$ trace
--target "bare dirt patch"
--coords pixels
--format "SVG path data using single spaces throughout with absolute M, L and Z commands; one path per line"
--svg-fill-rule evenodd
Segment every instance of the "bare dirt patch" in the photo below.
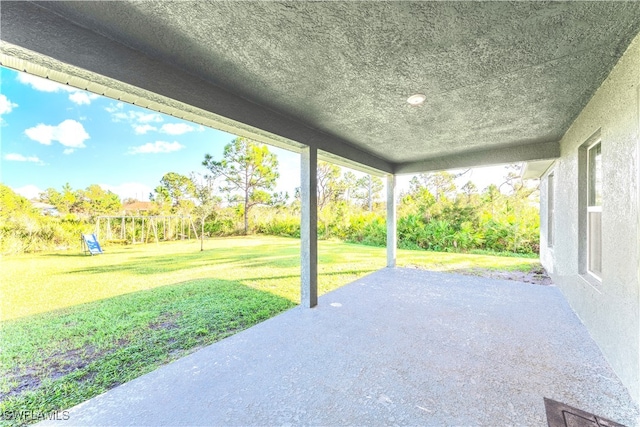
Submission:
M 551 279 L 543 268 L 542 267 L 527 272 L 517 271 L 498 271 L 479 268 L 474 268 L 455 271 L 456 273 L 472 275 L 496 279 L 517 281 L 527 283 L 542 285 L 552 285 L 553 283 Z
M 93 345 L 87 345 L 80 348 L 57 352 L 52 354 L 36 365 L 14 370 L 8 373 L 8 380 L 15 385 L 5 392 L 0 393 L 0 400 L 26 392 L 38 389 L 46 379 L 50 379 L 55 380 L 77 370 L 82 369 L 103 355 L 105 352 L 98 351 Z
M 21 373 L 15 372 L 15 371 L 8 374 L 8 376 L 11 381 L 15 385 L 6 392 L 0 392 L 0 401 L 1 401 L 11 396 L 20 394 L 24 391 L 36 389 L 40 386 L 41 382 L 40 378 L 36 374 L 33 370 Z
M 477 276 L 503 280 L 509 280 L 541 285 L 552 285 L 553 283 L 551 279 L 543 268 L 541 267 L 527 272 L 517 271 L 508 271 L 492 270 L 481 268 L 472 268 L 443 271 L 443 272 Z M 422 267 L 416 266 L 407 266 L 410 268 L 415 268 L 419 269 Z
M 160 316 L 153 322 L 149 323 L 149 328 L 153 330 L 168 330 L 177 329 L 179 326 L 177 322 L 182 315 L 179 311 L 178 313 L 164 313 Z
M 94 360 L 102 355 L 93 345 L 88 345 L 81 348 L 68 350 L 64 352 L 56 353 L 47 359 L 45 364 L 48 368 L 49 373 L 48 377 L 54 379 L 62 377 L 76 370 L 84 368 L 86 366 Z
M 551 278 L 549 277 L 544 269 L 540 268 L 541 269 L 527 272 L 513 271 L 485 271 L 482 275 L 485 277 L 507 280 L 521 281 L 522 282 L 543 285 L 552 285 L 553 283 Z

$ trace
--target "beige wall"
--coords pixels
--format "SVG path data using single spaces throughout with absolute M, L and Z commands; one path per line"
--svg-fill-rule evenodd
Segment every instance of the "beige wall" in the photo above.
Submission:
M 640 114 L 640 35 L 634 40 L 618 63 L 568 130 L 561 141 L 561 156 L 545 174 L 541 187 L 541 261 L 583 322 L 613 368 L 630 392 L 635 401 L 640 403 L 640 192 L 639 152 Z M 592 279 L 585 272 L 585 257 L 580 248 L 586 247 L 585 154 L 584 146 L 592 138 L 600 138 L 602 145 L 603 187 L 602 217 L 603 261 L 602 282 Z M 547 243 L 547 218 L 548 176 L 554 173 L 555 187 L 554 243 L 551 249 Z

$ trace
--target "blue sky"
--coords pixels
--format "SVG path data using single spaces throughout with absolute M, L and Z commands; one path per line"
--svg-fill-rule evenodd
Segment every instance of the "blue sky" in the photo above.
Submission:
M 123 198 L 131 196 L 145 201 L 166 172 L 175 172 L 188 175 L 192 172 L 206 173 L 201 164 L 206 152 L 220 160 L 225 145 L 235 139 L 234 135 L 202 126 L 26 74 L 0 67 L 0 134 L 1 138 L 0 177 L 3 183 L 26 197 L 36 197 L 39 192 L 51 187 L 59 190 L 67 182 L 75 189 L 97 184 L 118 194 Z M 288 151 L 271 147 L 278 157 L 280 177 L 276 191 L 288 191 L 292 197 L 294 188 L 299 186 L 299 155 Z M 504 174 L 502 167 L 475 169 L 470 176 L 481 189 L 490 183 L 499 181 Z M 398 184 L 402 190 L 411 177 L 401 177 Z
M 0 67 L 1 89 L 0 101 L 2 152 L 1 163 L 2 182 L 15 190 L 28 195 L 51 187 L 59 189 L 67 182 L 74 188 L 85 188 L 92 184 L 99 184 L 125 197 L 135 197 L 145 199 L 166 172 L 176 172 L 187 175 L 192 172 L 205 173 L 206 169 L 200 165 L 206 152 L 221 159 L 223 147 L 234 139 L 234 135 L 188 122 L 128 104 L 58 84 L 54 82 Z M 272 147 L 280 162 L 279 170 L 282 176 L 278 190 L 291 192 L 299 183 L 299 160 L 297 154 Z

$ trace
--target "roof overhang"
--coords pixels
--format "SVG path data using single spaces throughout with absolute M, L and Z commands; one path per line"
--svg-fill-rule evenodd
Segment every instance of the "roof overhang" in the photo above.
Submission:
M 640 29 L 640 2 L 247 2 L 120 1 L 116 2 L 3 2 L 1 16 L 2 64 L 130 103 L 295 151 L 307 146 L 315 147 L 325 159 L 376 174 L 425 172 L 431 170 L 558 158 L 560 139 Z M 428 99 L 419 107 L 408 106 L 406 97 L 417 92 L 425 93 Z
M 307 145 L 251 125 L 225 117 L 195 106 L 190 103 L 183 102 L 77 67 L 15 45 L 1 41 L 0 46 L 0 65 L 9 68 L 34 75 L 90 92 L 192 122 L 295 152 L 298 152 Z M 320 149 L 318 155 L 319 160 L 327 161 L 356 170 L 378 176 L 383 176 L 392 172 L 391 166 L 376 159 L 367 159 L 368 163 L 362 163 L 362 153 L 354 153 L 344 150 L 338 155 Z M 377 165 L 373 168 L 370 164 Z
M 526 180 L 527 179 L 538 179 L 542 177 L 553 164 L 555 160 L 543 160 L 541 161 L 533 161 L 524 163 L 521 171 L 521 178 Z

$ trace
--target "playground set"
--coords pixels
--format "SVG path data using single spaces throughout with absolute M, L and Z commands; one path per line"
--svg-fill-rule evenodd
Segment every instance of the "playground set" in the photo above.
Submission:
M 102 249 L 95 234 L 81 234 L 81 242 L 82 248 L 85 254 L 96 255 L 103 253 Z
M 81 240 L 82 248 L 85 254 L 99 254 L 104 253 L 98 242 L 102 240 L 109 243 L 118 243 L 141 244 L 152 242 L 158 243 L 162 241 L 184 240 L 194 238 L 199 239 L 198 231 L 191 216 L 172 216 L 100 216 L 96 218 L 95 232 L 91 234 L 81 234 Z

